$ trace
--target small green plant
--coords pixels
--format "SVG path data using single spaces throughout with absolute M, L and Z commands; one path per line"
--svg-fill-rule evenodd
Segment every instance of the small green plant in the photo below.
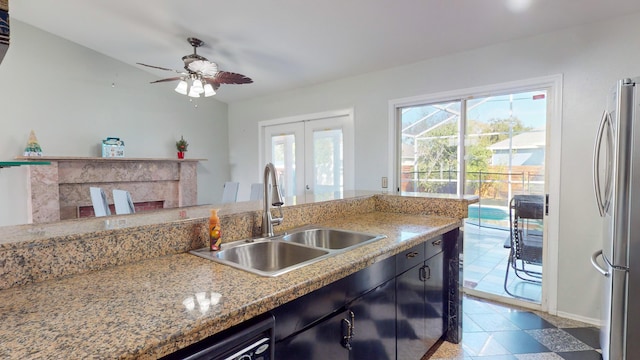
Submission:
M 182 135 L 181 138 L 181 139 L 176 142 L 176 147 L 179 152 L 186 152 L 189 144 L 188 143 L 183 137 Z

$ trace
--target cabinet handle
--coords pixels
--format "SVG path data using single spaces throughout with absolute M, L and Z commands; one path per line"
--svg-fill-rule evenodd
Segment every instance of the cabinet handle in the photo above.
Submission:
M 419 280 L 423 281 L 424 282 L 431 278 L 431 275 L 430 268 L 427 264 L 419 269 Z
M 346 319 L 342 319 L 343 329 L 342 327 L 343 335 L 346 328 L 346 334 L 342 338 L 341 345 L 348 350 L 352 349 L 351 343 L 352 339 L 355 334 L 355 315 L 353 311 L 349 311 L 350 320 Z
M 341 344 L 342 346 L 348 350 L 352 350 L 351 343 L 351 325 L 350 321 L 346 319 L 342 319 L 342 333 L 344 334 L 346 331 L 346 335 L 343 335 L 342 339 Z
M 442 240 L 440 239 L 438 239 L 432 242 L 433 247 L 434 246 L 438 246 L 441 245 Z
M 416 252 L 411 252 L 409 253 L 408 253 L 405 255 L 407 259 L 408 258 L 412 258 L 418 255 L 420 253 Z
M 351 337 L 353 338 L 355 335 L 355 315 L 353 311 L 349 311 L 351 320 Z

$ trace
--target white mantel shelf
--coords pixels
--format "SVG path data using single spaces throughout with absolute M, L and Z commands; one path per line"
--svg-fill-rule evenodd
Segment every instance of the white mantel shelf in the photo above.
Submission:
M 85 157 L 63 156 L 41 156 L 35 157 L 21 156 L 17 156 L 14 160 L 25 161 L 139 161 L 164 161 L 187 162 L 192 162 L 207 161 L 207 159 L 197 158 L 193 159 L 189 158 L 182 159 L 172 158 L 136 158 L 118 157 L 120 158 L 112 157 Z

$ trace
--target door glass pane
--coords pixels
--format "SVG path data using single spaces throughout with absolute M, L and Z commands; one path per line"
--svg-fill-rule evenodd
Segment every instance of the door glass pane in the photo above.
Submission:
M 460 101 L 407 107 L 401 109 L 402 148 L 401 167 L 401 192 L 416 192 L 456 194 L 458 174 L 458 124 L 460 120 Z
M 277 170 L 279 183 L 281 186 L 281 192 L 286 197 L 292 196 L 296 194 L 296 180 L 295 151 L 296 143 L 294 134 L 285 134 L 271 137 L 272 157 L 272 161 Z
M 508 204 L 513 195 L 525 194 L 538 195 L 544 194 L 544 167 L 546 140 L 546 90 L 476 98 L 467 101 L 466 137 L 465 142 L 465 166 L 466 174 L 465 193 L 479 196 L 480 202 L 469 207 L 469 222 L 480 225 L 506 229 L 509 225 L 509 217 Z
M 315 193 L 319 194 L 331 192 L 338 192 L 343 190 L 343 136 L 342 129 L 331 129 L 329 130 L 317 130 L 313 132 L 313 188 Z

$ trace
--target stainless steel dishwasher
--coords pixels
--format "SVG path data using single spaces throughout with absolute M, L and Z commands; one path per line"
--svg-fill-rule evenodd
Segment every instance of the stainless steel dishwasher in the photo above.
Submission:
M 162 360 L 174 360 L 178 359 L 185 360 L 274 360 L 274 317 L 268 313 L 257 317 L 207 338 L 162 358 Z

